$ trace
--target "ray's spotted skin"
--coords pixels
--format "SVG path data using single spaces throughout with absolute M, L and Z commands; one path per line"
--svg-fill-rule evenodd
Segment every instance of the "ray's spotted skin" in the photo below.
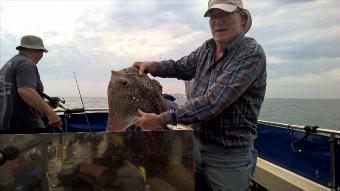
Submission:
M 161 93 L 157 88 L 155 82 L 146 75 L 139 75 L 139 70 L 133 67 L 129 67 L 118 71 L 111 71 L 112 75 L 107 89 L 109 110 L 109 115 L 108 120 L 107 131 L 112 131 L 117 132 L 126 130 L 130 125 L 134 124 L 138 117 L 138 108 L 145 112 L 152 113 L 160 114 L 162 111 L 162 104 Z

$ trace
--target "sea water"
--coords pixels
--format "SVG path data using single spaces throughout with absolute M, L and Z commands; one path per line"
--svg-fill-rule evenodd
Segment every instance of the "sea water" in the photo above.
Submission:
M 297 99 L 275 98 L 266 98 L 264 101 L 259 118 L 261 120 L 277 122 L 298 125 L 304 126 L 305 125 L 319 126 L 321 128 L 327 129 L 340 130 L 340 99 Z M 106 97 L 85 97 L 83 100 L 85 108 L 108 108 L 108 103 Z M 68 108 L 82 108 L 82 104 L 79 97 L 66 97 L 65 100 L 65 106 Z M 187 99 L 183 96 L 177 97 L 176 103 L 183 104 Z

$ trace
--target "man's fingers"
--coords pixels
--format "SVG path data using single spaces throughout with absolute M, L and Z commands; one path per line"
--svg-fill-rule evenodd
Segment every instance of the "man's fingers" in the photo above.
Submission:
M 146 74 L 144 73 L 145 69 L 144 65 L 140 65 L 142 66 L 139 68 L 139 75 L 141 75 Z
M 139 124 L 143 121 L 143 117 L 145 114 L 145 112 L 141 111 L 143 110 L 138 109 L 138 113 L 139 117 L 134 118 L 133 123 L 134 121 L 134 124 L 138 125 Z
M 62 123 L 62 121 L 58 121 L 51 124 L 51 126 L 55 128 L 57 128 L 61 127 Z
M 145 112 L 141 111 L 143 110 L 138 109 L 138 115 L 142 117 L 145 115 Z
M 56 128 L 61 127 L 62 123 L 62 121 L 60 117 L 54 113 L 52 115 L 48 116 L 49 122 L 49 123 L 51 126 Z
M 133 119 L 133 124 L 139 125 L 138 124 L 142 121 L 142 117 L 137 117 Z
M 139 75 L 142 75 L 146 73 L 144 73 L 145 71 L 145 66 L 141 63 L 143 62 L 136 62 L 133 64 L 133 68 L 134 67 L 139 69 Z

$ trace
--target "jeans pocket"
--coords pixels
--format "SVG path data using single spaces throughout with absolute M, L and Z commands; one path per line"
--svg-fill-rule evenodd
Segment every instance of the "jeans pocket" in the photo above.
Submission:
M 202 160 L 203 160 L 205 164 L 219 168 L 230 168 L 247 167 L 249 163 L 248 157 L 247 153 L 227 153 L 223 152 L 223 153 L 212 152 L 210 153 L 206 152 L 206 153 L 202 155 Z

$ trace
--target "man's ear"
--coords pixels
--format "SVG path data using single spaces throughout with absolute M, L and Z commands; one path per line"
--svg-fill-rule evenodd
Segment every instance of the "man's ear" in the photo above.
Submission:
M 241 19 L 241 25 L 243 29 L 245 28 L 248 20 L 248 17 L 246 13 L 242 11 L 239 12 Z

